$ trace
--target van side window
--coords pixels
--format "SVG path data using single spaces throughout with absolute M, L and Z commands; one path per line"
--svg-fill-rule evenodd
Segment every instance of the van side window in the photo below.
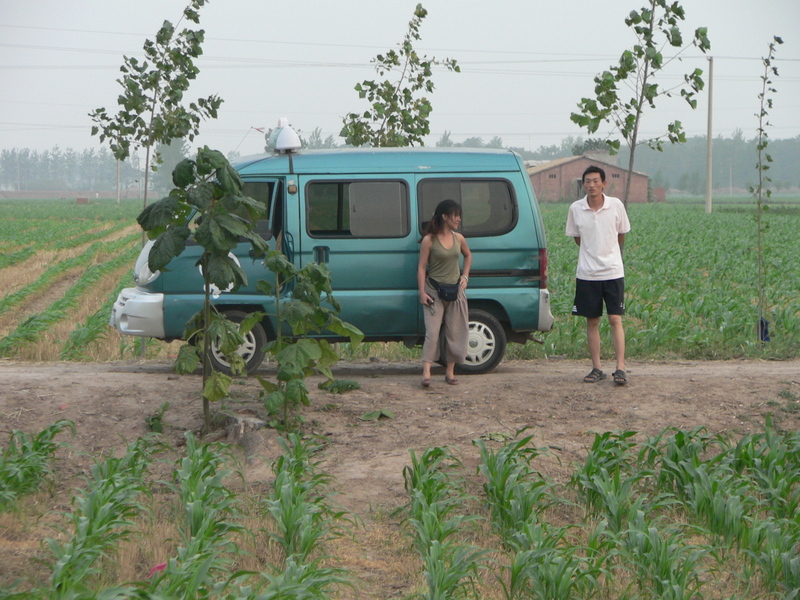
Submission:
M 316 181 L 309 184 L 306 189 L 307 231 L 313 237 L 389 238 L 394 237 L 405 237 L 410 231 L 409 193 L 405 182 L 399 181 Z
M 242 188 L 242 195 L 255 199 L 266 206 L 266 211 L 257 222 L 254 229 L 259 234 L 266 239 L 269 239 L 271 234 L 269 223 L 269 219 L 271 211 L 272 190 L 275 182 L 244 181 Z
M 517 205 L 512 186 L 506 179 L 441 179 L 429 178 L 421 181 L 418 186 L 419 208 L 419 231 L 423 233 L 436 207 L 442 200 L 451 199 L 460 204 L 463 210 L 461 231 L 466 237 L 499 235 L 508 232 L 514 227 L 517 217 Z

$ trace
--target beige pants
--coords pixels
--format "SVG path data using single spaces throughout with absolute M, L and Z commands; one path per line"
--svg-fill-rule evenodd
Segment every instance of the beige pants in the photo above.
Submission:
M 439 299 L 437 291 L 426 282 L 426 293 L 436 300 L 432 307 L 423 307 L 426 333 L 422 353 L 423 362 L 436 362 L 439 358 L 439 342 L 440 330 L 443 323 L 445 328 L 446 346 L 445 362 L 459 364 L 465 362 L 467 353 L 468 333 L 468 305 L 464 290 L 459 289 L 457 300 L 450 302 L 445 302 Z

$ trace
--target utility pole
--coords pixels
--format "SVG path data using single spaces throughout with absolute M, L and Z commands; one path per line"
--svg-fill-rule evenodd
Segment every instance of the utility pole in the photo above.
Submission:
M 710 214 L 712 211 L 712 189 L 713 185 L 712 176 L 712 147 L 713 143 L 712 120 L 713 98 L 713 57 L 708 57 L 709 64 L 708 87 L 708 107 L 707 130 L 707 159 L 706 182 L 706 189 L 705 212 Z

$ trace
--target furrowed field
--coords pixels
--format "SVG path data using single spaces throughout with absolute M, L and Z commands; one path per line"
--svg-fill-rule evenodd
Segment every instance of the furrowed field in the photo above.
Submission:
M 716 206 L 712 215 L 705 214 L 701 206 L 684 204 L 630 205 L 632 228 L 625 247 L 628 353 L 631 358 L 672 358 L 717 359 L 743 357 L 791 358 L 800 351 L 800 264 L 795 241 L 800 213 L 800 199 L 791 198 L 766 212 L 764 295 L 771 340 L 763 345 L 758 339 L 756 232 L 753 202 Z M 0 229 L 0 357 L 28 360 L 108 361 L 131 356 L 139 346 L 133 338 L 121 338 L 106 326 L 111 304 L 120 288 L 132 285 L 131 271 L 142 237 L 134 219 L 142 206 L 136 201 L 127 201 L 120 206 L 108 200 L 80 206 L 71 201 L 2 201 L 0 208 L 4 217 Z M 583 357 L 585 353 L 584 322 L 570 317 L 577 246 L 563 234 L 567 205 L 543 205 L 550 255 L 550 280 L 556 324 L 553 330 L 540 336 L 545 344 L 509 345 L 509 358 L 538 358 L 545 356 Z M 380 354 L 409 358 L 417 356 L 393 345 L 366 344 L 357 355 Z M 167 346 L 151 341 L 148 345 L 148 357 L 166 353 Z

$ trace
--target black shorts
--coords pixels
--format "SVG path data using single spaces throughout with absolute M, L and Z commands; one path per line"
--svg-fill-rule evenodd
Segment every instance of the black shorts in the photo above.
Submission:
M 607 315 L 623 315 L 625 310 L 624 299 L 624 278 L 612 280 L 594 281 L 576 279 L 576 291 L 572 314 L 589 318 L 597 318 L 603 315 L 603 303 L 605 303 Z

